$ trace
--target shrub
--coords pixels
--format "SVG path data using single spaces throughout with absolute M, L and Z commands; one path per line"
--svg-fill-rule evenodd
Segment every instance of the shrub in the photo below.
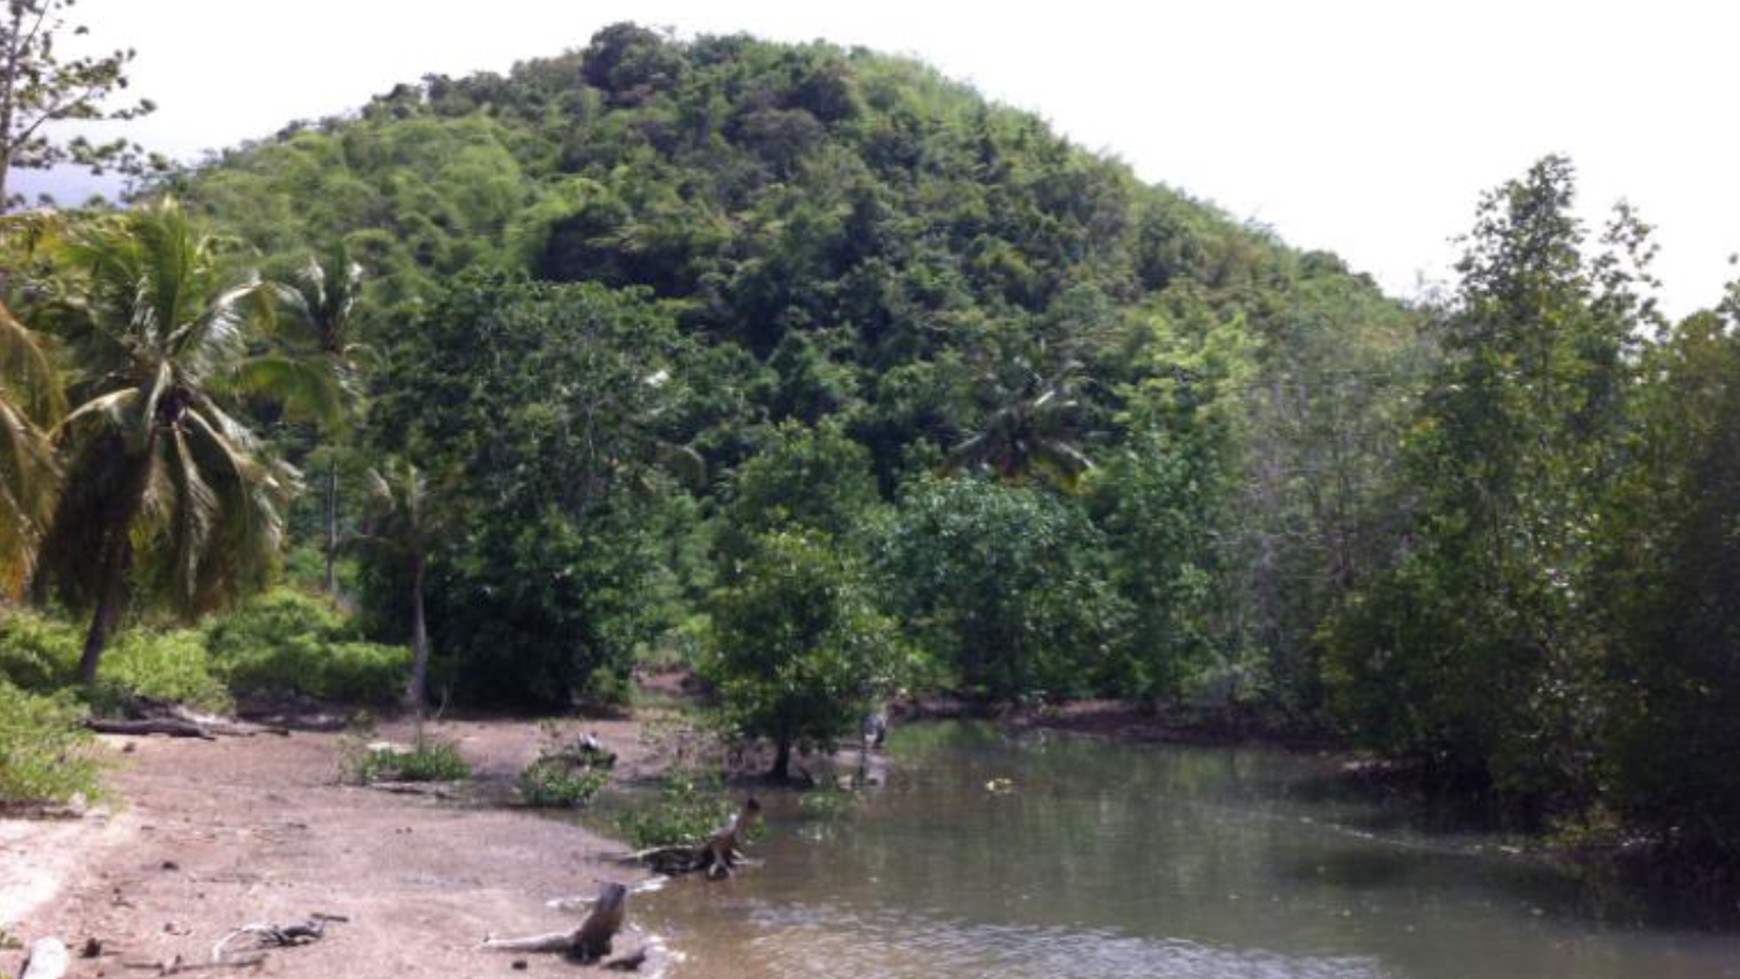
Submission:
M 0 621 L 0 677 L 25 690 L 42 692 L 73 683 L 81 648 L 81 634 L 73 624 L 29 611 L 10 609 Z
M 176 630 L 163 632 L 132 630 L 122 635 L 111 647 L 104 659 L 103 674 L 93 695 L 93 707 L 107 711 L 116 701 L 140 698 L 166 702 L 183 703 L 211 710 L 224 710 L 231 704 L 228 691 L 211 670 L 203 635 L 198 630 Z
M 385 781 L 421 782 L 460 781 L 470 777 L 471 770 L 454 741 L 424 734 L 420 729 L 409 747 L 377 742 L 372 721 L 365 719 L 354 725 L 340 743 L 340 776 L 342 781 L 364 784 Z
M 569 808 L 585 804 L 609 782 L 609 774 L 605 770 L 579 766 L 560 758 L 541 757 L 523 770 L 519 778 L 519 791 L 524 802 L 530 806 L 548 808 Z
M 409 669 L 411 652 L 405 648 L 364 642 L 350 620 L 326 600 L 289 588 L 279 588 L 253 599 L 236 612 L 211 626 L 207 635 L 214 669 L 237 694 L 293 693 L 346 702 L 389 703 L 401 694 Z
M 618 826 L 637 848 L 673 845 L 700 841 L 732 816 L 734 806 L 720 778 L 691 771 L 673 770 L 664 776 L 657 799 L 644 802 L 623 813 L 618 820 Z
M 33 695 L 0 678 L 0 806 L 27 804 L 64 804 L 82 795 L 88 799 L 99 794 L 99 763 L 93 753 L 93 739 L 80 725 L 83 713 L 69 693 L 49 697 Z

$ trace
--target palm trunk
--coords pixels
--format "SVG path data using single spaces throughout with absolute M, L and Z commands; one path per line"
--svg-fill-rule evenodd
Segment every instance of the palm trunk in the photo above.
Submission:
M 78 671 L 78 682 L 87 686 L 95 684 L 101 659 L 111 632 L 125 604 L 126 576 L 131 555 L 131 542 L 126 538 L 124 526 L 117 534 L 116 541 L 105 548 L 98 599 L 84 645 Z
M 420 714 L 426 702 L 427 675 L 430 652 L 426 622 L 424 597 L 426 560 L 420 556 L 414 560 L 413 575 L 412 641 L 413 649 L 412 673 L 407 687 L 406 698 L 408 704 Z
M 325 591 L 330 596 L 337 595 L 335 566 L 338 537 L 337 494 L 338 483 L 337 462 L 335 458 L 330 464 L 327 477 L 325 508 Z

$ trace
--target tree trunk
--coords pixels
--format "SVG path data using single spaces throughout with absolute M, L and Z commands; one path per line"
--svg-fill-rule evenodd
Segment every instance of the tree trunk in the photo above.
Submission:
M 426 561 L 421 555 L 414 560 L 413 571 L 413 587 L 412 632 L 413 658 L 412 670 L 406 693 L 406 700 L 409 706 L 421 713 L 426 702 L 427 675 L 430 652 L 426 621 L 424 596 L 426 572 Z
M 335 568 L 338 539 L 337 494 L 338 485 L 337 458 L 330 462 L 326 480 L 325 519 L 325 591 L 330 597 L 337 594 Z
M 78 681 L 88 687 L 96 681 L 101 659 L 111 632 L 125 604 L 126 575 L 130 561 L 131 544 L 126 537 L 126 526 L 115 530 L 116 537 L 105 549 L 98 599 L 84 645 L 78 671 Z
M 782 781 L 789 781 L 789 774 L 792 745 L 789 741 L 781 740 L 777 745 L 775 760 L 768 776 L 771 780 Z

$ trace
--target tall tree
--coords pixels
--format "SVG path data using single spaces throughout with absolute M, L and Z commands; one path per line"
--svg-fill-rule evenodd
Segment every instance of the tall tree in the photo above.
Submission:
M 250 360 L 248 345 L 269 306 L 257 281 L 233 282 L 222 270 L 210 238 L 198 234 L 179 205 L 169 201 L 72 229 L 62 247 L 70 284 L 55 313 L 77 356 L 84 380 L 73 387 L 77 406 L 59 427 L 66 458 L 66 480 L 42 553 L 38 583 L 92 616 L 79 668 L 82 681 L 95 681 L 103 651 L 134 586 L 187 616 L 220 606 L 262 584 L 282 541 L 285 511 L 298 478 L 294 470 L 275 460 L 230 407 Z
M 282 291 L 283 299 L 308 340 L 315 345 L 321 365 L 330 378 L 333 395 L 352 393 L 361 349 L 352 336 L 353 322 L 362 294 L 362 266 L 352 260 L 347 247 L 341 239 L 322 261 L 310 259 Z M 338 483 L 339 459 L 329 437 L 327 468 L 324 481 L 325 589 L 329 595 L 336 593 L 336 560 L 339 543 Z M 344 403 L 337 399 L 322 399 L 322 420 L 329 433 L 341 427 L 345 419 Z
M 1536 800 L 1584 777 L 1586 706 L 1583 599 L 1592 557 L 1589 519 L 1615 474 L 1624 395 L 1632 373 L 1625 351 L 1652 311 L 1633 291 L 1639 278 L 1620 259 L 1647 257 L 1645 229 L 1623 210 L 1609 235 L 1610 256 L 1588 260 L 1581 225 L 1571 214 L 1574 184 L 1570 162 L 1551 156 L 1485 198 L 1464 259 L 1460 292 L 1442 327 L 1447 360 L 1428 387 L 1407 453 L 1408 478 L 1420 510 L 1412 550 L 1393 573 L 1376 580 L 1342 624 L 1334 662 L 1341 711 L 1369 741 L 1399 752 L 1426 755 L 1450 770 Z
M 410 615 L 413 665 L 404 696 L 407 704 L 420 712 L 426 704 L 430 647 L 426 611 L 427 575 L 431 552 L 442 529 L 437 519 L 438 511 L 432 506 L 424 477 L 417 467 L 402 460 L 391 460 L 388 465 L 368 472 L 370 491 L 369 525 L 362 541 L 402 567 L 410 576 Z
M 0 212 L 15 202 L 7 180 L 12 169 L 43 169 L 67 162 L 100 172 L 110 168 L 136 173 L 149 162 L 138 145 L 123 138 L 97 143 L 80 134 L 62 142 L 53 137 L 47 128 L 56 123 L 134 119 L 154 111 L 155 105 L 146 98 L 123 106 L 109 106 L 109 98 L 128 87 L 127 67 L 134 57 L 133 49 L 117 50 L 102 56 L 65 57 L 58 39 L 66 35 L 83 36 L 89 32 L 83 25 L 70 25 L 63 15 L 74 0 L 8 0 L 0 25 Z

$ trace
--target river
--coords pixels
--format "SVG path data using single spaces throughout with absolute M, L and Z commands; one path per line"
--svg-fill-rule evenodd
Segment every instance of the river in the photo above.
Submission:
M 636 917 L 680 952 L 672 979 L 889 979 L 1151 977 L 1187 979 L 1714 979 L 1740 976 L 1740 936 L 1676 925 L 1638 900 L 1583 884 L 1517 854 L 1495 838 L 1421 830 L 1413 812 L 1336 789 L 1327 761 L 1305 754 L 1246 749 L 1124 745 L 1046 734 L 1013 735 L 983 724 L 935 723 L 902 728 L 890 739 L 893 778 L 843 806 L 821 807 L 785 793 L 768 800 L 768 829 L 751 854 L 764 862 L 723 883 L 685 880 L 637 899 Z

